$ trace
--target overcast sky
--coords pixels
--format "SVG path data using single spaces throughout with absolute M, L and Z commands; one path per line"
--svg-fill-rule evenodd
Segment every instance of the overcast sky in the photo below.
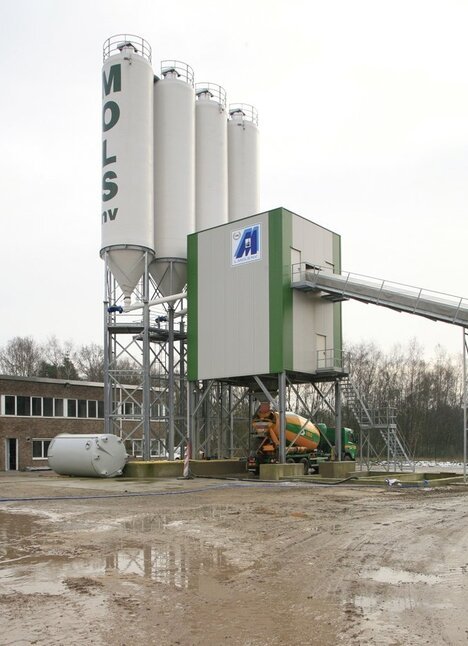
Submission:
M 151 43 L 155 72 L 161 59 L 174 58 L 188 63 L 195 69 L 195 80 L 217 82 L 227 90 L 228 102 L 254 103 L 260 114 L 261 210 L 283 206 L 341 234 L 343 269 L 467 297 L 468 234 L 468 2 L 464 0 L 241 0 L 226 2 L 204 0 L 128 1 L 5 0 L 0 3 L 1 61 L 0 141 L 1 297 L 0 346 L 15 335 L 32 335 L 42 342 L 52 335 L 78 343 L 102 342 L 103 263 L 100 258 L 101 106 L 102 44 L 107 37 L 124 32 L 140 35 Z M 357 303 L 344 303 L 344 338 L 350 342 L 373 340 L 385 349 L 416 337 L 430 357 L 439 343 L 450 352 L 462 351 L 461 329 Z

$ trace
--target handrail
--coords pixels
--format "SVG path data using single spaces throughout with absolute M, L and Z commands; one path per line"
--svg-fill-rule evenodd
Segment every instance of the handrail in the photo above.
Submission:
M 193 87 L 194 85 L 194 71 L 191 66 L 184 62 L 172 59 L 161 61 L 161 75 L 164 76 L 170 72 L 174 71 L 177 75 L 177 77 L 184 81 Z
M 209 82 L 197 82 L 195 85 L 195 92 L 198 100 L 204 94 L 209 94 L 211 100 L 219 104 L 222 109 L 226 109 L 227 97 L 225 89 L 221 86 L 217 84 Z
M 251 122 L 258 126 L 258 114 L 257 109 L 253 106 L 249 104 L 241 103 L 229 104 L 229 117 L 232 121 L 238 114 L 242 114 L 242 120 L 252 121 Z
M 104 42 L 103 49 L 103 60 L 106 61 L 109 57 L 122 51 L 125 46 L 131 46 L 135 52 L 145 58 L 151 63 L 152 59 L 152 52 L 150 44 L 146 40 L 139 36 L 132 34 L 117 34 L 110 37 Z
M 398 311 L 402 311 L 466 327 L 468 326 L 468 298 L 448 294 L 387 280 L 350 272 L 332 273 L 330 269 L 302 262 L 293 264 L 291 268 L 291 287 L 298 289 L 310 289 L 338 295 L 342 298 L 349 298 L 384 306 Z

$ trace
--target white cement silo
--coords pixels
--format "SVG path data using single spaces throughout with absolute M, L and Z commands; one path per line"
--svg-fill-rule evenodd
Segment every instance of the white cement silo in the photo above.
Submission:
M 151 65 L 151 49 L 148 43 L 139 37 L 125 34 L 111 37 L 104 43 L 102 131 L 102 231 L 101 256 L 107 255 L 108 264 L 128 303 L 135 287 L 144 272 L 145 252 L 153 254 L 154 246 L 153 211 L 153 93 L 154 77 Z
M 197 231 L 223 224 L 228 221 L 228 188 L 227 125 L 226 94 L 224 89 L 218 85 L 211 83 L 197 83 L 195 87 L 197 97 L 195 106 L 196 126 L 196 227 Z
M 228 181 L 229 203 L 229 221 L 234 221 L 258 213 L 259 209 L 258 154 L 258 118 L 256 109 L 252 106 L 245 104 L 231 104 L 229 108 L 228 135 Z
M 193 83 L 193 70 L 187 64 L 176 61 L 162 61 L 161 79 L 154 84 L 154 197 L 155 259 L 151 265 L 150 270 L 158 285 L 159 291 L 164 295 L 180 293 L 186 282 L 187 235 L 195 231 L 195 97 Z

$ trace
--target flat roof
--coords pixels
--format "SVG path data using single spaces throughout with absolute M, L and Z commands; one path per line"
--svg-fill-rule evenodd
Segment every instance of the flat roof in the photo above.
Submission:
M 7 380 L 10 381 L 29 382 L 38 383 L 62 385 L 85 386 L 98 387 L 103 388 L 105 383 L 101 382 L 92 382 L 77 380 L 58 379 L 38 377 L 31 377 L 19 376 L 0 374 L 0 380 L 5 381 Z

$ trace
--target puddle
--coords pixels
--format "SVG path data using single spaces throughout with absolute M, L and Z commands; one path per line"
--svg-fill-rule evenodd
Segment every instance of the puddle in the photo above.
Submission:
M 104 567 L 96 569 L 96 564 L 75 560 L 58 560 L 43 557 L 34 564 L 22 565 L 17 565 L 0 569 L 0 592 L 4 593 L 40 594 L 61 595 L 68 590 L 66 583 L 67 579 L 98 576 L 104 572 Z
M 435 575 L 429 575 L 406 571 L 404 570 L 397 570 L 387 567 L 382 567 L 374 571 L 364 571 L 359 575 L 363 578 L 369 579 L 381 583 L 386 583 L 394 585 L 403 584 L 423 583 L 433 585 L 439 581 L 439 577 Z
M 216 586 L 216 578 L 226 578 L 234 570 L 227 561 L 224 547 L 209 545 L 199 538 L 191 536 L 175 542 L 171 541 L 171 536 L 154 530 L 174 526 L 183 530 L 183 525 L 162 515 L 149 515 L 124 522 L 121 526 L 135 531 L 153 534 L 156 545 L 128 538 L 133 544 L 128 547 L 124 546 L 125 536 L 119 549 L 111 551 L 102 547 L 89 559 L 50 553 L 60 550 L 60 545 L 41 543 L 41 537 L 44 527 L 39 519 L 30 516 L 0 512 L 0 593 L 46 594 L 57 595 L 66 594 L 77 590 L 69 582 L 87 579 L 105 584 L 106 577 L 119 576 L 122 584 L 138 584 L 139 577 L 155 584 L 162 584 L 181 589 L 205 590 L 211 586 Z M 207 508 L 202 512 L 209 515 L 222 513 L 220 509 Z M 89 594 L 96 595 L 96 590 L 91 587 Z
M 106 556 L 89 559 L 68 559 L 46 556 L 36 558 L 26 564 L 19 562 L 0 568 L 0 592 L 17 592 L 27 594 L 47 593 L 57 595 L 68 591 L 67 580 L 87 577 L 100 580 L 105 583 L 106 576 L 117 575 L 122 578 L 122 584 L 127 578 L 135 583 L 135 577 L 141 577 L 158 584 L 162 584 L 181 589 L 199 589 L 201 578 L 206 587 L 206 576 L 216 570 L 216 576 L 222 571 L 224 576 L 229 574 L 226 562 L 220 550 L 211 550 L 197 557 L 187 550 L 183 545 L 158 547 L 146 545 L 141 547 L 135 547 L 117 550 Z
M 445 610 L 451 608 L 451 604 L 430 602 L 419 599 L 417 600 L 411 596 L 401 595 L 396 598 L 390 599 L 383 599 L 372 596 L 359 595 L 354 597 L 353 602 L 354 606 L 365 611 L 380 611 L 401 612 L 418 608 L 427 608 L 433 610 Z
M 39 521 L 28 515 L 11 514 L 0 512 L 0 563 L 21 558 L 28 554 L 31 543 L 40 526 Z M 25 542 L 26 544 L 20 545 Z
M 123 525 L 126 529 L 134 531 L 151 532 L 162 529 L 166 527 L 173 528 L 181 527 L 185 524 L 190 522 L 190 519 L 185 521 L 174 519 L 174 515 L 166 514 L 156 514 L 154 515 L 138 515 L 137 517 L 130 519 L 124 521 Z M 238 512 L 233 512 L 229 506 L 202 506 L 193 511 L 197 521 L 210 519 L 217 520 L 221 518 L 229 518 L 239 515 Z

